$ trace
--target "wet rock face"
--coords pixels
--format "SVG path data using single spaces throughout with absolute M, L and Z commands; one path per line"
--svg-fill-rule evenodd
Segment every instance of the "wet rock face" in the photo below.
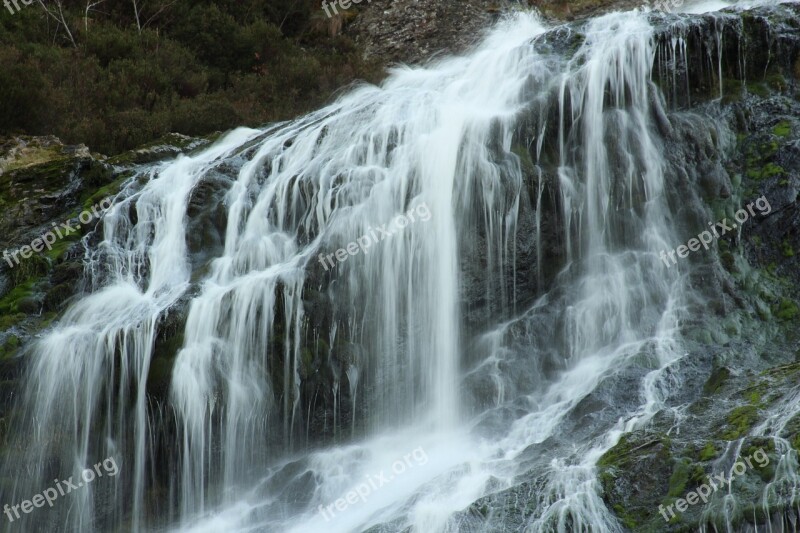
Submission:
M 671 83 L 663 83 L 673 130 L 668 151 L 693 162 L 694 175 L 685 177 L 685 183 L 702 196 L 703 210 L 686 209 L 688 227 L 733 217 L 747 205 L 763 199 L 739 231 L 717 240 L 717 253 L 697 258 L 691 284 L 707 299 L 706 315 L 698 313 L 683 326 L 687 355 L 673 370 L 680 385 L 670 392 L 671 404 L 683 414 L 664 410 L 647 426 L 624 437 L 598 463 L 604 499 L 629 531 L 686 531 L 701 528 L 752 531 L 768 527 L 795 530 L 796 513 L 777 498 L 764 507 L 761 496 L 787 482 L 776 477 L 776 464 L 785 469 L 800 448 L 800 426 L 792 416 L 798 368 L 796 360 L 798 305 L 798 184 L 800 135 L 797 69 L 800 17 L 797 4 L 762 8 L 746 14 L 695 17 L 681 27 L 667 25 L 659 37 L 661 43 L 670 41 L 670 30 L 686 40 L 690 73 L 677 64 L 678 85 L 690 89 L 670 94 Z M 734 513 L 723 512 L 722 491 L 715 492 L 706 504 L 693 505 L 665 521 L 658 506 L 666 508 L 706 483 L 709 476 L 719 473 L 760 450 L 769 458 L 768 466 L 749 468 L 732 482 L 730 492 L 736 503 Z M 708 127 L 689 116 L 721 118 L 717 140 L 707 140 Z M 708 57 L 717 58 L 716 31 L 723 35 L 723 61 L 712 65 Z M 655 69 L 665 68 L 670 59 L 660 52 Z
M 346 31 L 355 37 L 356 41 L 364 47 L 366 57 L 376 56 L 389 63 L 399 62 L 414 63 L 430 58 L 432 54 L 441 51 L 460 51 L 477 39 L 482 31 L 500 12 L 499 2 L 492 0 L 471 0 L 464 2 L 454 2 L 447 0 L 370 0 L 365 0 L 360 13 Z
M 657 414 L 650 423 L 626 435 L 597 462 L 602 497 L 626 531 L 763 530 L 770 521 L 775 529 L 796 530 L 796 511 L 786 507 L 788 500 L 772 499 L 768 509 L 760 501 L 765 491 L 782 490 L 787 481 L 775 477 L 800 451 L 800 416 L 790 417 L 796 410 L 798 320 L 800 313 L 797 288 L 800 241 L 798 198 L 800 167 L 800 92 L 798 88 L 800 5 L 767 6 L 748 13 L 694 16 L 655 14 L 657 53 L 653 75 L 655 96 L 660 88 L 664 99 L 654 108 L 655 121 L 666 150 L 669 206 L 687 238 L 713 221 L 733 221 L 737 211 L 755 203 L 755 212 L 739 230 L 718 239 L 709 253 L 691 256 L 689 274 L 694 293 L 689 319 L 681 326 L 687 355 L 672 368 L 675 384 L 669 391 L 669 408 Z M 488 510 L 502 513 L 505 525 L 525 524 L 531 515 L 519 502 L 536 499 L 535 485 L 544 465 L 531 465 L 527 481 L 475 503 L 462 519 L 482 521 Z M 708 505 L 696 504 L 676 514 L 676 503 L 709 483 L 707 479 L 758 453 L 769 460 L 769 465 L 749 467 L 730 484 L 737 511 L 725 513 L 724 490 L 712 490 Z M 584 399 L 586 416 L 634 403 L 624 393 L 636 392 L 641 376 L 629 380 L 623 371 Z M 579 24 L 569 24 L 536 39 L 559 55 L 568 54 L 582 41 Z M 489 388 L 482 375 L 466 380 L 465 387 L 479 398 Z M 670 45 L 676 37 L 684 39 L 687 53 L 676 62 Z M 511 332 L 531 346 L 534 336 L 518 327 Z M 558 259 L 550 232 L 544 232 L 545 249 Z M 545 156 L 540 162 L 545 177 L 555 172 Z M 580 424 L 566 434 L 583 443 Z M 521 129 L 515 141 L 522 142 L 532 134 Z M 530 382 L 549 368 L 542 366 L 531 373 Z M 546 205 L 545 221 L 559 209 Z M 502 363 L 511 366 L 516 363 L 509 355 Z M 526 175 L 526 187 L 534 183 L 533 175 Z M 527 287 L 526 294 L 538 294 L 536 287 Z M 716 59 L 722 41 L 722 62 Z M 530 330 L 548 329 L 535 323 Z
M 192 139 L 184 136 L 172 135 L 149 146 L 110 160 L 90 152 L 86 145 L 67 146 L 54 137 L 17 137 L 0 140 L 0 253 L 7 252 L 0 260 L 0 380 L 10 380 L 0 393 L 0 413 L 5 412 L 2 402 L 11 397 L 12 386 L 21 371 L 21 357 L 34 335 L 53 321 L 75 295 L 83 291 L 84 251 L 83 237 L 90 236 L 89 245 L 98 240 L 96 214 L 84 225 L 79 217 L 119 191 L 120 186 L 132 174 L 123 166 L 130 163 L 168 158 L 208 143 L 208 139 Z M 57 233 L 49 247 L 42 245 L 41 251 L 29 250 L 24 254 L 15 252 L 26 246 L 30 246 L 49 233 Z
M 627 10 L 649 5 L 655 5 L 655 2 L 646 0 L 528 0 L 528 5 L 537 8 L 547 17 L 559 20 L 564 20 L 568 21 L 583 18 L 591 17 L 615 10 Z
M 596 15 L 616 9 L 630 9 L 645 4 L 638 0 L 471 0 L 454 2 L 450 0 L 363 0 L 360 6 L 346 13 L 345 18 L 353 20 L 344 30 L 362 46 L 366 57 L 376 57 L 387 63 L 418 63 L 440 52 L 453 53 L 462 52 L 481 37 L 485 28 L 500 17 L 516 9 L 533 7 L 539 10 L 545 18 L 557 21 L 573 20 Z

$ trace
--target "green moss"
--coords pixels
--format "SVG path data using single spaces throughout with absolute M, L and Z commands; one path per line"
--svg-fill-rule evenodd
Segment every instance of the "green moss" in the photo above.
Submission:
M 83 201 L 83 211 L 89 210 L 94 206 L 95 206 L 104 199 L 110 196 L 116 195 L 119 191 L 123 183 L 128 179 L 129 175 L 128 173 L 124 173 L 110 183 L 98 189 L 89 196 Z
M 767 395 L 770 389 L 770 380 L 760 380 L 748 386 L 748 387 L 741 391 L 741 396 L 752 406 L 759 408 L 763 407 L 764 396 Z
M 27 147 L 19 156 L 7 163 L 4 170 L 10 172 L 22 169 L 30 169 L 55 160 L 63 160 L 63 155 L 59 146 L 56 145 L 47 147 L 42 147 L 32 142 Z
M 757 438 L 752 440 L 746 450 L 740 455 L 745 456 L 749 455 L 750 456 L 754 455 L 759 449 L 763 449 L 767 453 L 775 452 L 775 442 L 773 438 Z
M 741 99 L 743 84 L 742 80 L 729 78 L 725 78 L 723 81 L 723 103 L 730 103 L 738 101 Z
M 735 257 L 732 252 L 728 251 L 722 251 L 720 254 L 720 261 L 723 266 L 726 270 L 730 272 L 734 272 L 735 262 Z
M 769 91 L 764 83 L 756 82 L 748 82 L 746 86 L 748 93 L 764 98 L 769 97 Z
M 713 443 L 709 442 L 700 450 L 698 457 L 702 461 L 708 461 L 714 459 L 717 455 L 717 451 Z
M 620 520 L 628 529 L 633 530 L 638 530 L 639 524 L 635 517 L 630 513 L 628 511 L 626 507 L 620 504 L 615 504 L 613 507 L 614 512 Z
M 111 166 L 99 161 L 92 159 L 88 167 L 81 172 L 81 177 L 86 185 L 90 187 L 99 187 L 111 181 L 114 176 L 114 171 Z
M 19 262 L 10 272 L 10 277 L 14 285 L 18 285 L 31 278 L 45 276 L 48 272 L 51 264 L 42 256 L 40 252 L 34 252 L 29 258 L 22 258 L 21 255 L 15 255 Z
M 794 414 L 785 424 L 781 436 L 787 439 L 795 450 L 800 452 L 800 414 Z M 780 375 L 796 381 L 797 373 L 800 368 L 800 363 L 795 363 L 790 365 L 786 365 L 769 370 L 768 372 Z M 769 438 L 766 444 L 774 448 L 775 444 L 773 439 Z
M 625 475 L 637 469 L 636 465 L 641 461 L 654 459 L 660 464 L 668 464 L 672 463 L 669 449 L 671 445 L 669 437 L 664 434 L 659 434 L 647 439 L 648 435 L 624 434 L 616 445 L 608 450 L 597 462 L 598 472 L 598 478 L 602 488 L 604 499 L 612 509 L 620 521 L 627 529 L 635 531 L 648 531 L 652 529 L 647 525 L 653 517 L 653 509 L 649 506 L 630 505 L 618 491 L 618 477 L 629 478 Z
M 780 122 L 775 126 L 772 129 L 773 134 L 780 137 L 787 137 L 791 132 L 791 126 L 789 122 L 784 120 Z
M 787 239 L 782 242 L 782 252 L 785 258 L 786 257 L 792 257 L 794 256 L 794 252 L 793 248 Z
M 599 474 L 599 478 L 604 494 L 610 494 L 614 487 L 617 474 L 617 470 L 620 466 L 624 457 L 630 453 L 633 448 L 629 435 L 627 434 L 621 437 L 617 444 L 605 452 L 600 458 L 597 463 Z
M 783 321 L 787 321 L 794 320 L 797 316 L 800 310 L 794 301 L 783 297 L 780 302 L 773 310 L 773 314 L 779 319 Z
M 773 163 L 768 163 L 761 167 L 749 168 L 746 173 L 749 178 L 756 180 L 763 180 L 774 176 L 785 175 L 786 173 L 785 169 L 782 167 Z
M 153 361 L 164 360 L 174 360 L 184 343 L 184 329 L 175 327 L 175 334 L 169 335 L 164 338 L 159 338 L 156 344 L 153 356 Z
M 0 348 L 0 359 L 6 359 L 15 355 L 18 351 L 20 347 L 21 343 L 18 337 L 14 335 L 10 335 L 6 340 Z
M 0 301 L 0 314 L 4 315 L 9 314 L 15 314 L 20 313 L 19 304 L 24 300 L 31 297 L 33 295 L 36 284 L 36 280 L 31 279 L 21 284 L 16 286 L 5 296 Z
M 45 253 L 46 257 L 52 261 L 58 261 L 72 246 L 74 244 L 80 240 L 82 236 L 80 230 L 78 230 L 69 234 L 58 240 L 53 244 L 52 248 Z
M 769 375 L 774 376 L 785 379 L 788 378 L 792 378 L 800 372 L 800 363 L 789 363 L 791 364 L 782 365 L 777 367 L 771 368 L 762 372 L 761 375 Z
M 686 491 L 689 480 L 689 469 L 687 461 L 681 461 L 675 464 L 672 475 L 669 480 L 668 496 L 676 498 L 681 497 Z
M 65 183 L 67 177 L 75 171 L 75 160 L 71 158 L 60 158 L 30 167 L 14 171 L 9 173 L 16 182 L 31 181 L 40 184 L 51 186 L 57 186 Z
M 728 416 L 728 429 L 721 435 L 724 439 L 729 441 L 737 439 L 747 434 L 756 420 L 758 409 L 752 405 L 736 407 Z
M 748 146 L 745 151 L 745 165 L 746 169 L 745 173 L 747 177 L 753 180 L 760 180 L 769 178 L 774 176 L 787 175 L 785 169 L 769 160 L 778 152 L 779 146 L 775 140 L 757 144 L 753 143 Z M 783 128 L 778 128 L 779 133 L 783 131 Z
M 753 166 L 771 157 L 777 153 L 779 147 L 777 141 L 769 141 L 764 143 L 752 144 L 746 149 L 746 161 L 749 166 Z
M 608 450 L 597 462 L 597 467 L 609 467 L 617 465 L 621 461 L 622 457 L 630 453 L 633 448 L 633 445 L 630 441 L 630 435 L 628 434 L 622 436 L 616 445 Z
M 705 476 L 705 471 L 699 464 L 695 464 L 689 459 L 684 458 L 675 463 L 672 474 L 669 481 L 668 497 L 677 498 L 682 497 L 687 491 L 701 483 Z
M 765 79 L 766 83 L 769 87 L 782 92 L 788 88 L 788 84 L 785 78 L 781 73 L 775 73 L 770 75 Z
M 13 313 L 9 314 L 3 313 L 0 316 L 0 331 L 4 331 L 16 325 L 26 318 L 26 315 L 23 313 Z
M 59 313 L 54 311 L 50 311 L 43 314 L 41 318 L 42 319 L 40 323 L 40 329 L 46 329 L 59 317 Z

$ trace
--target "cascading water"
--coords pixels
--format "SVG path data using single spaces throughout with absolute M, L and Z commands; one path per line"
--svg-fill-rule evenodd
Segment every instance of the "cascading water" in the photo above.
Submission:
M 143 170 L 130 181 L 102 222 L 102 237 L 85 259 L 92 292 L 76 303 L 33 350 L 17 435 L 35 440 L 5 472 L 27 467 L 9 498 L 16 502 L 40 491 L 43 480 L 75 474 L 108 456 L 120 457 L 119 481 L 96 482 L 53 512 L 27 515 L 14 526 L 69 531 L 175 529 L 185 531 L 623 531 L 623 527 L 602 500 L 594 464 L 624 433 L 642 425 L 663 407 L 673 379 L 669 368 L 683 355 L 678 330 L 689 296 L 682 269 L 666 267 L 658 254 L 679 242 L 669 188 L 675 163 L 666 156 L 657 117 L 664 115 L 661 94 L 651 78 L 657 48 L 654 27 L 645 12 L 613 13 L 587 23 L 578 50 L 562 55 L 544 39 L 547 29 L 534 15 L 518 15 L 499 25 L 473 53 L 420 68 L 395 70 L 382 87 L 360 87 L 315 114 L 262 130 L 238 129 L 199 154 Z M 145 389 L 159 332 L 171 309 L 182 306 L 186 311 L 166 405 L 150 406 Z M 214 259 L 198 265 L 189 218 L 199 186 L 225 189 L 221 245 Z M 514 490 L 527 510 L 512 515 L 495 503 Z M 333 502 L 366 485 L 370 489 L 344 511 Z M 536 299 L 519 298 L 518 286 L 536 286 Z M 520 256 L 536 262 L 530 270 L 518 272 Z M 542 243 L 545 233 L 556 224 L 556 242 Z M 157 458 L 168 438 L 173 456 Z M 382 488 L 367 482 L 389 472 Z M 352 247 L 369 234 L 371 246 Z M 402 214 L 406 227 L 389 226 Z M 309 435 L 312 424 L 325 434 Z

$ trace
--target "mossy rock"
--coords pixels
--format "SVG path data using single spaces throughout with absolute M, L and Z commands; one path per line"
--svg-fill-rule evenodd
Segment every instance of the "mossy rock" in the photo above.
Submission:
M 659 518 L 657 507 L 667 488 L 663 484 L 672 472 L 671 443 L 670 438 L 663 434 L 651 434 L 633 433 L 622 436 L 617 444 L 606 452 L 597 462 L 598 475 L 602 489 L 603 499 L 627 528 L 636 531 L 657 531 Z M 633 506 L 631 498 L 632 493 L 648 494 L 643 498 L 636 498 L 637 504 Z
M 5 359 L 12 357 L 17 354 L 21 346 L 21 342 L 19 338 L 15 335 L 9 335 L 0 347 L 0 360 Z
M 16 286 L 0 300 L 0 314 L 5 315 L 9 315 L 21 313 L 25 314 L 24 310 L 20 309 L 20 305 L 25 306 L 27 301 L 35 296 L 38 283 L 36 279 L 31 279 L 23 283 Z
M 780 73 L 776 72 L 766 77 L 765 82 L 769 88 L 773 89 L 777 91 L 782 92 L 786 91 L 790 86 L 785 77 Z
M 791 321 L 796 319 L 800 310 L 795 302 L 787 298 L 781 298 L 780 302 L 773 307 L 773 313 L 779 320 L 786 321 Z
M 99 204 L 103 200 L 107 198 L 112 197 L 118 193 L 123 185 L 133 174 L 126 172 L 116 175 L 117 177 L 110 182 L 96 190 L 90 195 L 83 200 L 83 207 L 84 211 L 91 210 L 91 208 Z
M 10 182 L 17 183 L 33 182 L 39 187 L 46 185 L 51 189 L 58 188 L 66 184 L 65 178 L 75 173 L 79 170 L 81 163 L 73 158 L 66 157 L 49 161 L 31 166 L 11 171 L 6 174 Z
M 18 313 L 0 313 L 0 331 L 4 331 L 9 329 L 15 326 L 21 322 L 26 318 L 26 314 L 17 312 Z
M 79 227 L 78 231 L 73 232 L 56 241 L 52 248 L 46 252 L 46 257 L 54 262 L 59 262 L 69 250 L 81 240 L 82 236 L 82 232 Z
M 772 133 L 779 137 L 787 137 L 791 132 L 791 125 L 789 121 L 783 120 L 778 123 L 777 125 L 772 128 Z
M 15 256 L 20 260 L 18 264 L 11 259 L 15 266 L 10 270 L 10 279 L 14 285 L 18 285 L 31 278 L 36 277 L 41 277 L 47 274 L 50 268 L 50 262 L 39 252 L 34 252 L 29 258 L 23 258 L 19 255 Z
M 773 163 L 766 163 L 764 166 L 755 168 L 749 168 L 746 173 L 749 178 L 756 180 L 761 180 L 770 178 L 776 176 L 782 176 L 787 175 L 786 170 L 782 167 Z
M 5 162 L 4 168 L 0 167 L 5 173 L 31 168 L 56 160 L 63 160 L 64 156 L 61 145 L 55 142 L 49 146 L 42 146 L 37 138 L 32 138 L 28 139 L 23 137 L 27 144 L 13 160 Z M 51 139 L 55 141 L 55 137 Z
M 679 498 L 695 487 L 701 484 L 706 475 L 706 473 L 702 466 L 694 462 L 687 458 L 683 458 L 675 462 L 672 474 L 669 480 L 669 487 L 667 495 L 670 498 Z
M 745 405 L 733 409 L 729 414 L 727 420 L 728 425 L 726 431 L 722 434 L 722 438 L 728 441 L 733 441 L 746 435 L 758 419 L 758 407 L 751 405 Z
M 763 98 L 768 98 L 770 94 L 769 90 L 765 83 L 761 82 L 748 82 L 746 85 L 747 92 L 753 95 Z
M 709 442 L 698 452 L 698 459 L 701 461 L 706 462 L 714 459 L 718 456 L 718 452 L 713 442 Z
M 726 367 L 720 367 L 714 369 L 703 387 L 704 394 L 713 394 L 722 387 L 729 378 L 731 374 L 729 369 Z
M 788 258 L 794 256 L 794 252 L 793 248 L 791 244 L 788 240 L 784 240 L 781 245 L 781 248 L 783 256 Z
M 169 133 L 154 141 L 148 143 L 136 149 L 111 157 L 108 161 L 111 165 L 124 166 L 151 163 L 176 157 L 183 153 L 187 153 L 210 144 L 220 136 L 219 131 L 203 137 L 193 137 L 175 133 Z
M 94 188 L 103 186 L 114 180 L 115 172 L 113 167 L 103 162 L 92 159 L 89 163 L 86 169 L 82 171 L 81 176 L 85 184 L 90 187 Z
M 43 303 L 43 309 L 46 311 L 55 311 L 63 308 L 74 293 L 75 288 L 73 283 L 62 283 L 50 289 L 46 294 Z

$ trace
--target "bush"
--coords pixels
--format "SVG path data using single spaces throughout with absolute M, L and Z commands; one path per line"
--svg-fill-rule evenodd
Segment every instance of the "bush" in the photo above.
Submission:
M 163 135 L 169 131 L 169 118 L 166 113 L 155 113 L 146 111 L 142 109 L 133 109 L 133 110 L 118 112 L 111 115 L 106 122 L 107 126 L 106 140 L 95 139 L 95 143 L 105 147 L 123 151 L 135 148 Z
M 201 135 L 214 131 L 231 129 L 241 124 L 243 119 L 232 105 L 221 95 L 202 95 L 198 98 L 181 100 L 172 112 L 172 130 L 189 135 Z
M 56 134 L 68 143 L 83 143 L 110 156 L 149 142 L 171 131 L 197 136 L 242 125 L 256 126 L 271 121 L 288 119 L 323 104 L 334 91 L 360 77 L 374 82 L 382 75 L 374 63 L 366 63 L 351 40 L 314 31 L 311 22 L 319 7 L 317 0 L 229 0 L 185 2 L 154 0 L 144 3 L 146 27 L 139 31 L 129 3 L 105 3 L 85 21 L 82 4 L 66 1 L 67 17 L 78 48 L 64 37 L 64 32 L 34 4 L 12 17 L 0 18 L 0 133 Z
M 43 110 L 48 106 L 45 89 L 46 80 L 32 62 L 23 60 L 14 49 L 0 51 L 0 64 L 8 65 L 0 70 L 0 132 L 7 133 L 22 131 L 39 133 L 45 127 Z

